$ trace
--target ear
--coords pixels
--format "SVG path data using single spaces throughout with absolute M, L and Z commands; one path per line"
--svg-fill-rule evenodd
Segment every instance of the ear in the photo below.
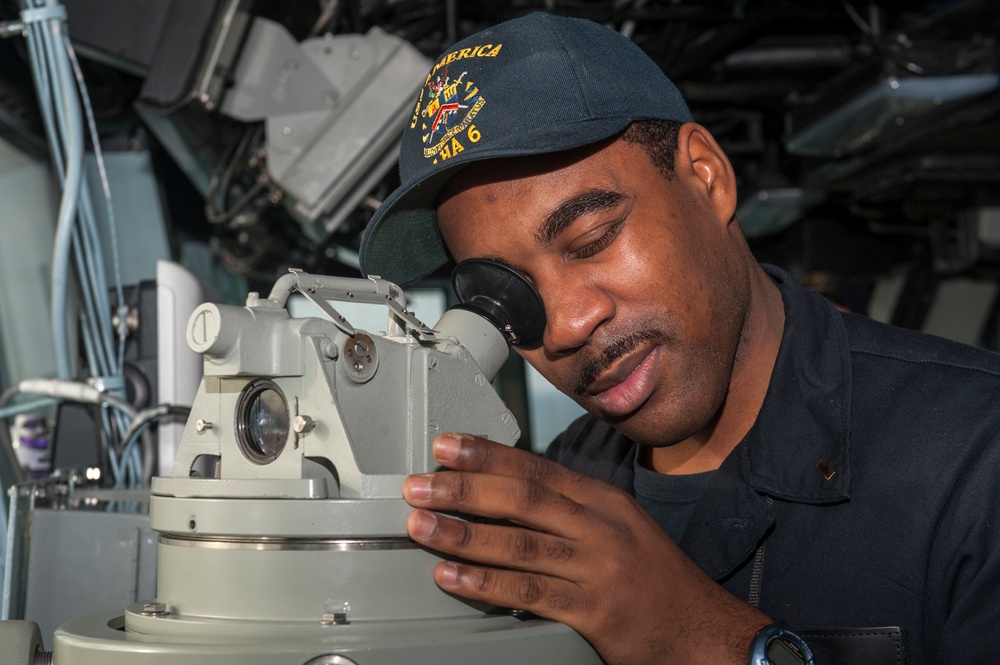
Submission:
M 715 211 L 720 222 L 726 224 L 735 221 L 735 211 L 737 202 L 735 173 L 728 159 L 711 134 L 703 126 L 693 123 L 687 123 L 681 127 L 678 135 L 677 154 L 675 168 L 680 176 L 684 176 L 706 197 Z

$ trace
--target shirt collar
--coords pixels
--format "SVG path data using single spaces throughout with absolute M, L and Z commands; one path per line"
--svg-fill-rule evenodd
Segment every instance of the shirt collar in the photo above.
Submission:
M 779 287 L 784 305 L 785 321 L 782 339 L 766 396 L 755 423 L 738 449 L 749 473 L 751 485 L 757 492 L 792 501 L 818 504 L 839 502 L 849 498 L 850 473 L 849 456 L 851 381 L 849 344 L 842 316 L 825 298 L 802 286 L 781 269 L 765 265 L 764 270 Z

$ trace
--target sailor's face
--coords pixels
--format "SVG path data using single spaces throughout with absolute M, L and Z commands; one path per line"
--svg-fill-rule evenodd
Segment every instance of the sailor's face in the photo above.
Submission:
M 690 174 L 666 180 L 639 146 L 617 139 L 598 147 L 550 156 L 502 160 L 469 167 L 453 180 L 443 194 L 437 211 L 439 227 L 446 245 L 455 259 L 486 258 L 503 262 L 523 274 L 541 294 L 548 318 L 542 346 L 520 353 L 551 382 L 594 415 L 609 422 L 630 438 L 646 445 L 670 445 L 710 427 L 725 398 L 747 308 L 747 293 L 738 262 L 733 259 L 731 232 Z

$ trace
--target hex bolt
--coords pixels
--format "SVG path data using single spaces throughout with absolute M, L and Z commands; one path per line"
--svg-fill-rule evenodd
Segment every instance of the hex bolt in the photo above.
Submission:
M 320 624 L 325 626 L 334 625 L 344 625 L 349 623 L 346 611 L 341 612 L 324 612 L 320 620 Z
M 195 428 L 198 433 L 203 433 L 212 429 L 214 425 L 211 421 L 209 421 L 202 419 L 198 419 L 195 424 Z
M 142 615 L 161 616 L 169 613 L 166 604 L 162 602 L 148 602 L 143 605 Z

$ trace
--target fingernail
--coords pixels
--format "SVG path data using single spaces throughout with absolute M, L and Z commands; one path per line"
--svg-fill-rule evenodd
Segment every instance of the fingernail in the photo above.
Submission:
M 433 449 L 434 455 L 438 460 L 443 462 L 454 461 L 459 455 L 461 448 L 461 441 L 452 435 L 440 435 L 434 442 Z
M 454 586 L 457 584 L 458 576 L 458 568 L 454 563 L 446 562 L 440 566 L 440 580 L 443 585 Z
M 419 540 L 426 540 L 433 534 L 437 527 L 437 521 L 436 516 L 432 513 L 420 510 L 412 513 L 409 521 L 408 530 L 412 538 Z
M 408 478 L 405 485 L 406 489 L 407 498 L 416 501 L 425 501 L 430 497 L 431 491 L 431 480 L 429 475 L 416 475 Z

